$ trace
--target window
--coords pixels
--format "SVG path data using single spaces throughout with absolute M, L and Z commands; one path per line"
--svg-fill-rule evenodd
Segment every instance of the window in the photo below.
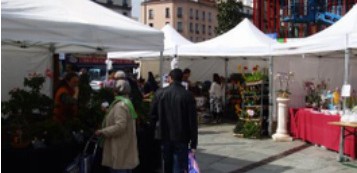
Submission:
M 171 24 L 170 23 L 170 22 L 166 22 L 165 25 Z
M 182 22 L 177 22 L 177 31 L 179 32 L 183 32 L 183 29 Z
M 189 25 L 189 29 L 192 34 L 194 31 L 193 23 L 190 23 Z
M 196 34 L 199 34 L 199 26 L 196 22 L 195 27 Z
M 190 19 L 193 19 L 194 13 L 193 9 L 191 7 L 190 9 Z
M 190 36 L 190 41 L 194 41 L 192 36 L 191 38 Z
M 127 16 L 127 12 L 123 12 L 123 15 L 126 16 Z
M 212 15 L 209 11 L 208 16 L 208 20 L 211 21 L 212 19 Z
M 123 1 L 123 6 L 126 7 L 128 7 L 128 3 L 127 0 L 123 0 L 122 3 Z
M 200 19 L 199 18 L 199 12 L 200 11 L 196 10 L 196 20 Z
M 183 10 L 182 7 L 178 7 L 177 10 L 177 16 L 178 18 L 182 18 L 183 14 Z
M 154 27 L 153 23 L 149 23 L 150 28 L 151 27 Z
M 199 37 L 196 37 L 196 42 L 199 42 Z
M 202 26 L 202 33 L 205 34 L 206 33 L 206 29 L 204 28 L 207 26 L 203 25 Z
M 202 15 L 202 20 L 205 21 L 205 12 L 203 10 Z
M 166 8 L 165 11 L 165 16 L 166 18 L 170 18 L 170 8 Z
M 210 26 L 208 26 L 208 35 L 211 35 L 212 33 L 212 27 Z
M 149 19 L 154 19 L 154 11 L 151 9 L 149 9 Z

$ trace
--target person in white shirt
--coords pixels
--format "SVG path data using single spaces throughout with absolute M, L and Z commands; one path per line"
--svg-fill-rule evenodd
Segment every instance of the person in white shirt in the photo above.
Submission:
M 222 100 L 224 88 L 222 85 L 221 79 L 219 75 L 216 73 L 214 74 L 213 75 L 213 81 L 210 88 L 209 92 L 210 96 L 210 110 L 212 114 L 214 119 L 217 123 L 220 121 L 221 121 L 222 113 Z

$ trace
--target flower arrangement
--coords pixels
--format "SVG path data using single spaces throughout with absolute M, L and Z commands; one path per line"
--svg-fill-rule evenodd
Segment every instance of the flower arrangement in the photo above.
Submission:
M 255 82 L 267 79 L 267 76 L 263 74 L 264 73 L 260 70 L 260 66 L 258 65 L 257 65 L 252 68 L 252 73 L 249 74 L 248 72 L 249 68 L 246 66 L 244 66 L 243 76 L 246 82 Z
M 253 117 L 255 115 L 255 111 L 251 109 L 249 109 L 248 108 L 247 113 L 249 116 L 249 117 Z
M 291 93 L 289 91 L 289 85 L 292 80 L 293 80 L 294 74 L 293 72 L 286 73 L 282 72 L 278 72 L 275 77 L 275 79 L 279 80 L 279 90 L 277 90 L 278 96 L 278 97 L 287 98 L 288 98 Z
M 309 80 L 304 82 L 304 88 L 306 92 L 305 103 L 307 108 L 308 107 L 314 107 L 314 108 L 322 106 L 322 104 L 326 101 L 325 96 L 327 93 L 327 82 L 323 80 L 320 82 L 316 84 L 313 81 Z

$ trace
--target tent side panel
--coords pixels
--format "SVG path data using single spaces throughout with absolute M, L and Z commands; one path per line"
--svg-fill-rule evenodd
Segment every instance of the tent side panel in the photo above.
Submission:
M 15 88 L 23 88 L 23 84 L 24 78 L 28 76 L 28 74 L 34 72 L 39 73 L 45 75 L 46 69 L 52 70 L 52 54 L 48 52 L 40 51 L 33 51 L 35 52 L 28 51 L 24 51 L 13 49 L 9 49 L 5 47 L 7 46 L 2 46 L 1 59 L 1 100 L 4 101 L 9 99 L 9 91 Z M 52 89 L 51 84 L 52 86 L 52 79 L 46 77 L 46 81 L 43 87 L 42 92 L 47 95 L 51 97 Z

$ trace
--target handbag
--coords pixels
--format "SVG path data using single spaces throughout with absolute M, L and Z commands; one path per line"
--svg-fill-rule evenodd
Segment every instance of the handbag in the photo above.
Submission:
M 194 153 L 191 152 L 193 151 L 189 151 L 188 157 L 189 163 L 189 167 L 188 165 L 189 170 L 188 173 L 200 173 L 200 172 L 197 161 L 196 160 Z
M 94 159 L 96 155 L 98 147 L 98 140 L 96 137 L 92 136 L 88 141 L 85 146 L 82 152 L 75 158 L 73 162 L 68 165 L 65 170 L 64 173 L 91 173 L 93 165 Z M 92 148 L 92 152 L 89 152 L 89 148 L 91 147 Z M 90 145 L 92 144 L 93 146 Z

